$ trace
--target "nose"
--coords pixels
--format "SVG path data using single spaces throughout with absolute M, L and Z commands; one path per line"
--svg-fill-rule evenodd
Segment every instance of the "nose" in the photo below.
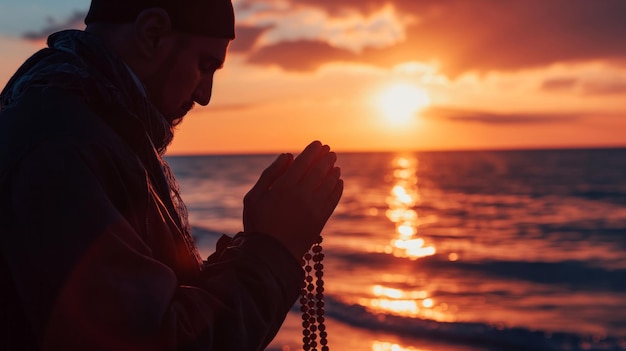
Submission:
M 208 105 L 210 101 L 212 93 L 213 77 L 208 77 L 200 81 L 194 92 L 192 97 L 193 101 L 203 106 Z

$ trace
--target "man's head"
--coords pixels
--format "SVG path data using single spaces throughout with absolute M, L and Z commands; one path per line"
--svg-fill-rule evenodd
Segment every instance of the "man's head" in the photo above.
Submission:
M 223 64 L 229 42 L 234 38 L 234 19 L 233 8 L 230 0 L 92 0 L 91 7 L 85 20 L 87 30 L 101 36 L 112 50 L 123 59 L 144 84 L 152 102 L 172 125 L 176 125 L 195 103 L 206 105 L 210 101 L 214 74 Z

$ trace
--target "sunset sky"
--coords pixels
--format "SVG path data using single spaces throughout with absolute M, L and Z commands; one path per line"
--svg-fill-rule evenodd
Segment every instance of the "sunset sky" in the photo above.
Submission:
M 622 0 L 300 0 L 236 0 L 237 39 L 232 43 L 224 69 L 217 73 L 211 106 L 194 108 L 180 127 L 168 154 L 229 153 L 297 151 L 316 138 L 341 151 L 477 149 L 626 146 L 626 1 Z M 56 29 L 83 28 L 82 20 L 89 6 L 89 0 L 0 0 L 0 85 L 4 85 L 23 60 L 44 45 L 44 38 Z

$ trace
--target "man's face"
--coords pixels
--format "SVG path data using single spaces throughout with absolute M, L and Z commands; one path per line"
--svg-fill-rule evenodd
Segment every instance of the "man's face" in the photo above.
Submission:
M 214 74 L 216 70 L 222 67 L 230 40 L 185 34 L 175 34 L 171 39 L 171 45 L 166 46 L 167 51 L 152 74 L 143 80 L 151 101 L 169 122 L 171 126 L 177 125 L 192 107 L 196 103 L 206 105 L 210 102 Z

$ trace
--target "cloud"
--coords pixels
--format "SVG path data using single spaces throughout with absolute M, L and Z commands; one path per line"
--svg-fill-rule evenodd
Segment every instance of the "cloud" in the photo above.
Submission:
M 49 35 L 55 32 L 67 29 L 80 29 L 84 28 L 84 19 L 86 15 L 86 12 L 77 11 L 61 22 L 58 22 L 51 18 L 48 18 L 48 23 L 45 27 L 38 31 L 33 31 L 25 32 L 22 36 L 23 38 L 28 40 L 37 41 L 46 40 Z
M 626 94 L 626 79 L 612 79 L 610 80 L 603 80 L 589 81 L 582 84 L 582 90 L 585 95 L 613 95 Z
M 626 0 L 605 0 L 601 2 L 584 0 L 538 0 L 516 1 L 486 0 L 396 0 L 392 2 L 380 0 L 298 0 L 299 12 L 305 6 L 326 11 L 328 21 L 354 16 L 355 12 L 366 18 L 382 11 L 392 3 L 395 13 L 412 16 L 413 22 L 402 22 L 402 18 L 398 15 L 395 24 L 402 24 L 402 38 L 379 46 L 369 45 L 350 59 L 354 61 L 388 66 L 408 61 L 439 62 L 441 70 L 449 76 L 455 76 L 467 71 L 486 72 L 495 70 L 510 71 L 540 67 L 561 62 L 577 62 L 597 60 L 617 60 L 623 62 L 626 57 L 626 47 L 623 43 L 626 36 L 624 21 L 626 14 Z M 301 40 L 325 42 L 337 48 L 342 48 L 336 40 L 319 33 L 314 36 L 309 32 L 298 37 L 293 32 L 291 37 L 285 38 L 283 42 L 297 43 Z M 377 34 L 380 28 L 364 26 L 363 33 Z M 283 62 L 282 58 L 276 56 L 275 63 L 287 69 L 293 66 Z M 337 55 L 315 61 L 319 65 L 334 61 Z M 287 10 L 283 9 L 280 18 L 285 18 Z M 301 57 L 307 56 L 312 52 L 302 52 Z M 275 1 L 270 4 L 287 3 Z M 287 4 L 296 4 L 295 0 Z
M 318 41 L 309 41 L 308 40 L 293 42 L 283 42 L 269 46 L 264 47 L 250 54 L 247 62 L 265 65 L 277 65 L 287 70 L 302 71 L 309 71 L 315 69 L 324 63 L 329 61 L 349 61 L 354 60 L 355 54 L 347 50 L 336 48 L 324 42 Z
M 230 52 L 238 53 L 245 52 L 252 50 L 258 41 L 260 36 L 271 28 L 271 26 L 259 27 L 250 26 L 244 25 L 237 25 L 236 28 L 236 38 L 232 42 L 229 48 Z
M 563 77 L 558 78 L 553 78 L 545 80 L 541 86 L 541 90 L 549 92 L 558 92 L 562 91 L 569 92 L 576 92 L 582 95 L 615 95 L 626 94 L 626 77 L 583 78 Z
M 348 11 L 338 15 L 332 15 L 322 9 L 302 6 L 295 2 L 291 3 L 259 4 L 255 7 L 250 5 L 245 7 L 242 17 L 238 22 L 250 26 L 270 26 L 271 30 L 264 33 L 262 40 L 265 45 L 271 45 L 283 42 L 292 42 L 305 40 L 316 41 L 324 41 L 335 47 L 359 52 L 364 48 L 372 47 L 377 48 L 388 47 L 405 40 L 405 26 L 413 21 L 412 16 L 398 13 L 392 5 L 383 6 L 372 13 L 366 14 L 356 11 Z
M 238 38 L 232 43 L 231 52 L 250 55 L 249 62 L 265 65 L 275 65 L 287 70 L 315 70 L 325 64 L 340 61 L 374 65 L 389 68 L 405 62 L 436 62 L 440 72 L 452 78 L 467 72 L 513 71 L 543 67 L 556 63 L 573 63 L 595 61 L 609 61 L 626 67 L 626 27 L 624 20 L 626 13 L 626 1 L 620 0 L 591 1 L 587 0 L 531 0 L 517 1 L 483 0 L 248 0 L 236 2 L 238 29 Z M 56 30 L 81 27 L 85 12 L 76 12 L 60 23 L 51 19 L 43 30 L 25 33 L 24 37 L 33 40 L 43 39 Z M 568 89 L 568 81 L 545 81 L 544 90 Z M 589 86 L 588 91 L 621 91 L 621 85 L 601 88 Z
M 565 91 L 572 90 L 576 85 L 579 79 L 576 78 L 562 77 L 560 78 L 554 78 L 548 79 L 543 82 L 541 86 L 541 90 L 550 92 L 559 91 Z
M 445 119 L 458 122 L 476 123 L 498 125 L 517 125 L 542 124 L 564 122 L 570 122 L 578 119 L 584 116 L 573 114 L 531 113 L 497 113 L 481 111 L 436 107 L 431 107 L 419 113 L 422 117 Z

